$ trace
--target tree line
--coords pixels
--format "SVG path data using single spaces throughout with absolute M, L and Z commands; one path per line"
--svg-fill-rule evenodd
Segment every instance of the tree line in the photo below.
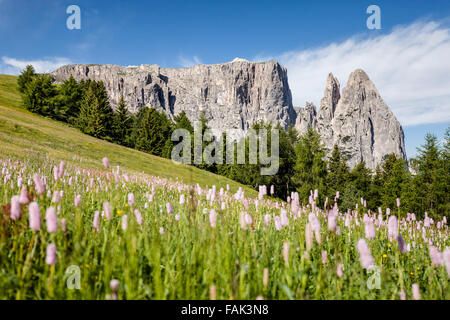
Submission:
M 424 145 L 419 148 L 417 156 L 408 163 L 392 154 L 386 155 L 373 173 L 363 162 L 350 169 L 336 144 L 329 156 L 321 143 L 319 134 L 311 128 L 302 136 L 291 126 L 286 131 L 276 126 L 279 131 L 279 169 L 277 174 L 272 176 L 262 176 L 259 171 L 264 164 L 248 164 L 249 138 L 244 138 L 246 161 L 242 164 L 207 164 L 203 162 L 194 166 L 227 177 L 256 189 L 261 185 L 274 186 L 274 196 L 285 199 L 294 191 L 298 192 L 300 200 L 307 204 L 311 190 L 319 190 L 319 202 L 332 206 L 336 200 L 341 209 L 353 208 L 357 205 L 373 210 L 395 208 L 399 198 L 403 214 L 413 212 L 420 216 L 427 212 L 431 215 L 446 215 L 450 210 L 449 192 L 450 184 L 450 127 L 446 132 L 443 143 L 438 143 L 436 136 L 427 133 Z M 170 158 L 175 143 L 170 140 L 174 130 L 182 128 L 189 131 L 193 149 L 193 140 L 194 128 L 184 111 L 170 120 L 165 112 L 147 107 L 141 108 L 137 114 L 129 114 L 122 95 L 115 111 L 111 108 L 104 84 L 100 81 L 86 80 L 76 81 L 72 76 L 59 85 L 55 85 L 49 75 L 35 73 L 32 66 L 27 66 L 18 79 L 19 89 L 23 96 L 24 107 L 32 112 L 64 122 L 76 127 L 86 134 L 161 157 Z M 208 129 L 207 120 L 202 111 L 198 120 L 201 134 Z M 270 132 L 271 124 L 257 123 L 252 126 L 256 130 L 264 128 Z

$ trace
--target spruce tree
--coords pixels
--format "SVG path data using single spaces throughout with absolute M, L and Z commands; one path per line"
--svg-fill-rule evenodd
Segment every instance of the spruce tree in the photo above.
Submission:
M 50 75 L 41 74 L 43 75 L 37 75 L 32 78 L 31 82 L 27 83 L 25 89 L 23 96 L 23 103 L 25 108 L 31 112 L 40 114 L 45 116 L 54 117 L 54 112 L 55 98 L 57 94 L 56 87 L 52 83 Z
M 127 145 L 127 137 L 129 136 L 132 124 L 132 120 L 130 116 L 129 112 L 126 106 L 123 95 L 122 95 L 119 101 L 118 106 L 114 115 L 114 138 L 116 142 L 123 145 Z
M 35 73 L 34 67 L 31 65 L 27 65 L 26 67 L 21 73 L 17 80 L 18 86 L 18 88 L 21 93 L 25 93 L 27 85 L 31 82 L 33 78 L 36 74 Z
M 320 203 L 325 200 L 326 185 L 327 165 L 324 160 L 325 151 L 320 141 L 320 137 L 315 130 L 311 128 L 302 136 L 301 136 L 299 141 L 295 148 L 296 156 L 295 173 L 293 179 L 298 186 L 299 197 L 304 200 L 308 199 L 311 190 L 318 189 L 319 195 Z

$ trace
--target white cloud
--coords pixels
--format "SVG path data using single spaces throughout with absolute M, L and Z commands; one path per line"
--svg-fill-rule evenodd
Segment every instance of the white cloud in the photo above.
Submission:
M 71 64 L 71 60 L 67 58 L 57 57 L 39 60 L 20 60 L 13 58 L 3 56 L 0 65 L 0 73 L 17 75 L 28 65 L 32 65 L 37 73 L 46 73 L 51 72 L 60 67 L 64 65 Z
M 275 58 L 288 69 L 289 83 L 293 96 L 295 106 L 304 106 L 306 101 L 310 101 L 318 106 L 323 95 L 327 75 L 331 71 L 340 81 L 342 90 L 350 73 L 359 67 L 365 70 L 378 89 L 383 98 L 403 125 L 412 125 L 430 123 L 450 122 L 450 29 L 442 24 L 434 22 L 419 22 L 406 26 L 396 27 L 388 34 L 365 38 L 358 35 L 340 43 L 334 43 L 323 47 L 300 51 L 293 51 L 284 53 L 276 57 L 265 57 L 264 60 Z
M 202 63 L 200 59 L 196 56 L 194 56 L 190 58 L 180 55 L 179 58 L 179 65 L 182 67 L 189 67 L 200 64 Z

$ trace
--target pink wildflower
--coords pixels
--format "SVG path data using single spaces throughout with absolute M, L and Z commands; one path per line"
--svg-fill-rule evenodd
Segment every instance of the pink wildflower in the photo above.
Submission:
M 364 269 L 368 269 L 373 266 L 374 262 L 374 260 L 370 252 L 370 250 L 365 240 L 363 239 L 359 239 L 357 244 L 357 248 L 359 252 L 360 256 L 360 260 L 361 264 Z
M 18 196 L 14 196 L 11 198 L 11 202 L 10 215 L 11 219 L 15 220 L 20 218 L 20 197 Z
M 32 202 L 29 206 L 29 224 L 30 228 L 34 231 L 39 231 L 40 229 L 41 220 L 39 207 L 37 203 L 36 202 Z
M 50 265 L 54 265 L 56 262 L 56 248 L 55 244 L 51 243 L 47 246 L 46 255 L 46 264 Z
M 58 228 L 58 224 L 56 212 L 54 207 L 49 207 L 46 211 L 46 221 L 47 231 L 50 233 L 52 233 L 56 232 Z

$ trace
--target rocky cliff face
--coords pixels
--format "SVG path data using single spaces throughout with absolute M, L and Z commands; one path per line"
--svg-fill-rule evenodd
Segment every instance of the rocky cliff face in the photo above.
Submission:
M 301 134 L 309 127 L 315 128 L 320 134 L 327 150 L 331 151 L 336 143 L 339 147 L 342 153 L 348 160 L 349 167 L 353 167 L 364 160 L 369 168 L 375 169 L 377 164 L 381 163 L 383 157 L 387 154 L 394 153 L 398 156 L 406 159 L 403 130 L 400 124 L 382 98 L 372 82 L 363 70 L 359 69 L 350 74 L 347 84 L 340 96 L 339 82 L 331 73 L 328 77 L 326 87 L 316 119 L 311 121 L 307 124 L 297 121 L 296 126 Z M 315 107 L 310 105 L 306 107 L 313 110 L 308 113 L 315 114 Z
M 245 131 L 255 122 L 260 120 L 279 123 L 284 127 L 293 124 L 301 134 L 311 127 L 315 128 L 321 135 L 325 147 L 331 151 L 336 143 L 352 168 L 363 160 L 373 170 L 385 155 L 391 153 L 406 159 L 403 131 L 400 124 L 381 97 L 374 85 L 364 71 L 357 70 L 351 74 L 341 96 L 339 81 L 330 73 L 328 77 L 318 113 L 313 103 L 309 103 L 303 108 L 294 108 L 288 83 L 287 70 L 275 61 L 260 63 L 252 63 L 242 59 L 236 59 L 232 62 L 212 65 L 199 65 L 182 69 L 162 68 L 156 65 L 142 65 L 138 67 L 127 67 L 112 65 L 65 65 L 51 74 L 57 83 L 72 76 L 78 81 L 82 79 L 100 80 L 104 82 L 113 108 L 117 105 L 122 94 L 129 109 L 133 113 L 146 106 L 165 111 L 170 118 L 184 110 L 192 122 L 198 119 L 202 109 L 205 113 L 210 127 L 217 130 L 238 129 Z
M 198 120 L 201 110 L 204 111 L 210 127 L 218 130 L 233 129 L 247 130 L 256 120 L 273 121 L 286 127 L 295 121 L 296 114 L 292 106 L 292 96 L 289 88 L 286 69 L 275 61 L 260 63 L 252 63 L 242 59 L 236 59 L 232 62 L 212 65 L 197 65 L 193 67 L 176 69 L 168 68 L 161 68 L 156 65 L 142 65 L 138 67 L 125 67 L 113 65 L 70 65 L 64 66 L 54 71 L 52 75 L 56 82 L 60 82 L 72 76 L 78 81 L 82 79 L 90 79 L 103 81 L 107 89 L 111 104 L 115 109 L 122 94 L 131 113 L 135 113 L 145 106 L 165 111 L 170 118 L 184 110 L 191 122 Z

